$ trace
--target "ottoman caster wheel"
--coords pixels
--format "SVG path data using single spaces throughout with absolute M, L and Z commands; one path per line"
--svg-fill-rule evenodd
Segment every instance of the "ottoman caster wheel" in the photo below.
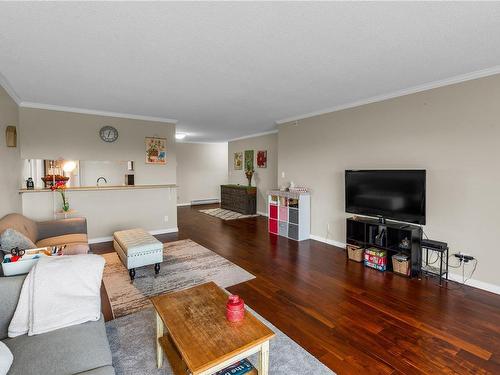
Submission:
M 129 273 L 131 281 L 133 281 L 135 277 L 135 268 L 133 268 L 129 270 Z
M 156 263 L 154 267 L 155 271 L 155 274 L 159 274 L 160 270 L 160 263 Z

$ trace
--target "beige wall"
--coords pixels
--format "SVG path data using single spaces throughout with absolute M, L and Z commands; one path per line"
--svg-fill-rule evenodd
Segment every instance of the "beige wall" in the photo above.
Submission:
M 67 191 L 67 197 L 71 206 L 77 210 L 76 216 L 87 217 L 89 239 L 93 241 L 109 240 L 114 231 L 140 227 L 155 233 L 163 233 L 177 230 L 176 208 L 176 188 L 154 188 L 152 189 L 120 190 L 86 191 Z M 23 214 L 35 220 L 43 220 L 52 219 L 54 210 L 60 209 L 61 199 L 59 193 L 44 192 L 22 193 L 23 209 Z
M 176 147 L 177 157 L 177 168 L 178 204 L 189 204 L 192 200 L 203 199 L 220 199 L 220 185 L 227 183 L 228 176 L 227 163 L 228 147 L 227 143 L 210 143 L 206 144 L 196 143 L 177 143 Z
M 176 184 L 175 124 L 57 111 L 26 108 L 20 108 L 19 118 L 21 134 L 21 157 L 25 159 L 32 158 L 45 159 L 58 158 L 95 161 L 104 160 L 135 161 L 135 185 L 156 184 Z M 176 189 L 154 189 L 148 190 L 76 192 L 68 193 L 71 208 L 75 209 L 78 215 L 87 217 L 90 238 L 111 236 L 115 229 L 126 227 L 141 227 L 150 231 L 171 231 L 177 229 Z M 52 218 L 54 210 L 54 200 L 49 193 L 31 193 L 23 195 L 23 213 L 27 216 L 39 220 Z M 167 165 L 145 164 L 145 137 L 163 137 L 167 139 Z M 106 124 L 116 127 L 120 135 L 115 143 L 105 143 L 99 137 L 99 129 Z
M 235 170 L 233 162 L 234 152 L 243 152 L 246 150 L 254 150 L 254 164 L 255 174 L 252 180 L 252 185 L 257 187 L 257 211 L 263 214 L 267 214 L 267 191 L 277 186 L 277 164 L 278 158 L 277 145 L 278 139 L 277 134 L 270 134 L 228 142 L 228 159 L 229 183 L 247 185 L 248 181 L 245 176 L 244 165 L 242 170 Z M 267 150 L 267 168 L 258 168 L 256 162 L 257 150 Z
M 55 159 L 59 158 L 81 160 L 119 160 L 123 161 L 130 160 L 135 161 L 136 184 L 167 184 L 176 183 L 175 124 L 120 118 L 58 111 L 27 108 L 21 107 L 19 117 L 21 132 L 21 158 L 26 159 Z M 167 139 L 167 165 L 153 165 L 145 163 L 145 137 L 163 137 Z M 119 131 L 119 139 L 113 143 L 107 143 L 102 141 L 99 136 L 99 128 L 106 125 L 114 126 Z
M 13 212 L 21 212 L 21 200 L 18 193 L 18 189 L 21 183 L 21 166 L 19 142 L 18 113 L 18 109 L 17 105 L 11 98 L 4 89 L 0 85 L 0 217 Z M 7 126 L 16 126 L 18 133 L 18 147 L 14 148 L 6 147 L 5 132 Z
M 500 284 L 497 237 L 500 233 L 500 76 L 498 75 L 381 102 L 301 120 L 297 124 L 286 124 L 279 127 L 279 183 L 292 180 L 298 184 L 312 188 L 312 234 L 332 241 L 345 242 L 344 183 L 344 170 L 362 168 L 423 168 L 427 170 L 427 224 L 424 229 L 429 237 L 448 242 L 452 252 L 463 251 L 478 258 L 477 270 L 473 277 L 479 283 Z M 280 178 L 283 171 L 286 178 Z

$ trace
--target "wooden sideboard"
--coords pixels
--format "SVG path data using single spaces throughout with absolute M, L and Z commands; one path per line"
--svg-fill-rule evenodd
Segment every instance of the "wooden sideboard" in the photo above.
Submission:
M 257 191 L 256 187 L 251 187 L 240 185 L 221 185 L 221 208 L 241 213 L 247 215 L 252 215 L 256 214 L 256 205 Z

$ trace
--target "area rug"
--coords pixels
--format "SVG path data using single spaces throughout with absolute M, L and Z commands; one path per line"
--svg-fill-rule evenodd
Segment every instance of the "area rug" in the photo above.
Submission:
M 106 262 L 103 279 L 114 316 L 119 317 L 135 312 L 151 305 L 149 297 L 168 292 L 180 290 L 211 281 L 224 288 L 253 279 L 253 275 L 210 250 L 189 239 L 164 244 L 163 260 L 159 274 L 155 275 L 153 265 L 136 269 L 135 281 L 131 283 L 128 272 L 116 253 L 103 254 Z
M 198 210 L 201 212 L 212 216 L 217 217 L 223 220 L 231 220 L 249 218 L 259 216 L 257 215 L 246 215 L 236 212 L 233 211 L 220 208 L 212 208 L 214 209 L 210 209 Z
M 150 375 L 165 374 L 170 375 L 174 374 L 167 360 L 165 360 L 162 369 L 156 369 L 155 332 L 155 319 L 154 310 L 150 308 L 133 314 L 110 321 L 105 324 L 113 358 L 113 363 L 117 375 L 133 374 Z M 270 342 L 270 363 L 269 374 L 276 375 L 303 375 L 307 374 L 322 375 L 330 375 L 334 373 L 291 339 L 259 315 L 252 311 L 260 320 L 277 334 Z M 249 358 L 255 366 L 257 362 L 257 356 L 255 355 Z

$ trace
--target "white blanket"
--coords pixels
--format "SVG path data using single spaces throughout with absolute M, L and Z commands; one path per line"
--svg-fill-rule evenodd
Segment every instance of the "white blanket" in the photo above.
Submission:
M 30 336 L 86 322 L 99 320 L 101 314 L 100 289 L 103 271 L 105 262 L 103 257 L 96 255 L 75 255 L 71 256 L 42 257 L 29 273 L 24 282 L 18 304 L 14 315 L 9 326 L 8 333 L 9 337 L 15 337 L 26 333 Z

